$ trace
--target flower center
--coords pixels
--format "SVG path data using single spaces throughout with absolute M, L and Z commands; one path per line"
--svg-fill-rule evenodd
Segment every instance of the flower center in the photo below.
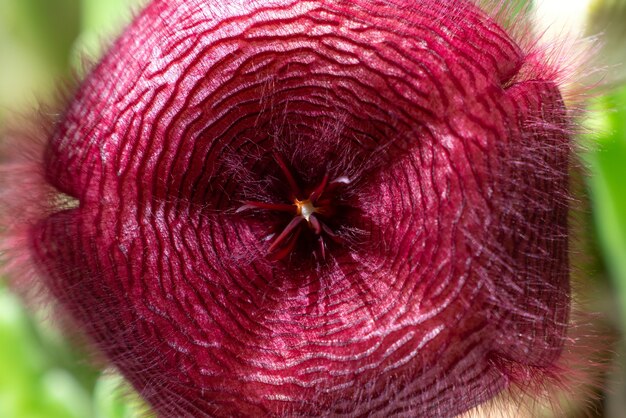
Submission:
M 328 225 L 336 211 L 334 203 L 334 194 L 337 187 L 351 183 L 347 177 L 339 177 L 331 181 L 328 174 L 324 175 L 320 183 L 308 193 L 303 193 L 291 171 L 279 155 L 275 154 L 274 159 L 280 169 L 289 189 L 290 196 L 287 201 L 292 200 L 292 204 L 279 202 L 243 201 L 237 212 L 256 210 L 284 213 L 290 215 L 290 220 L 279 233 L 273 233 L 268 237 L 273 240 L 268 249 L 268 255 L 275 259 L 283 259 L 293 252 L 305 226 L 312 232 L 317 241 L 317 249 L 314 254 L 324 261 L 326 254 L 328 239 L 340 243 L 341 239 Z

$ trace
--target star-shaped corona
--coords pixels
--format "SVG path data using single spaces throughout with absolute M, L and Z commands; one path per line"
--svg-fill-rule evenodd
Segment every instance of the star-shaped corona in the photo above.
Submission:
M 325 219 L 331 218 L 336 214 L 337 210 L 333 195 L 339 187 L 350 183 L 349 177 L 341 176 L 329 181 L 329 175 L 325 174 L 321 182 L 308 193 L 303 193 L 299 184 L 284 160 L 278 154 L 274 154 L 274 158 L 285 180 L 289 186 L 289 196 L 286 198 L 294 203 L 273 203 L 254 201 L 245 201 L 243 205 L 238 208 L 237 212 L 256 210 L 277 212 L 289 214 L 293 217 L 279 234 L 273 233 L 267 239 L 274 239 L 268 249 L 268 253 L 273 259 L 282 260 L 294 251 L 303 228 L 307 227 L 314 233 L 318 243 L 316 256 L 322 261 L 326 260 L 327 244 L 326 240 L 330 239 L 339 244 L 343 243 L 342 239 L 326 224 Z

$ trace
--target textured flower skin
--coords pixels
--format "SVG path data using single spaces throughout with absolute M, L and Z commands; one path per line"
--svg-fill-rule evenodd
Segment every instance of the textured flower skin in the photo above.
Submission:
M 515 385 L 528 386 L 554 373 L 564 343 L 569 311 L 567 212 L 569 142 L 566 110 L 551 68 L 517 44 L 496 22 L 472 3 L 429 0 L 265 0 L 154 0 L 128 28 L 78 90 L 45 146 L 44 170 L 47 183 L 79 203 L 47 215 L 28 228 L 29 249 L 48 288 L 68 314 L 163 417 L 240 416 L 455 416 Z M 322 192 L 325 210 L 306 205 L 326 226 L 322 232 L 307 218 L 278 238 L 304 206 L 297 206 L 295 216 L 287 207 L 310 196 L 325 181 L 334 186 Z

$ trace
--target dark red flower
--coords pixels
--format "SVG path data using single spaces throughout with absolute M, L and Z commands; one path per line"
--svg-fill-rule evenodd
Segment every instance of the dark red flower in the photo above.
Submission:
M 462 1 L 418 0 L 154 0 L 130 26 L 83 83 L 49 139 L 45 153 L 45 179 L 54 189 L 78 202 L 43 217 L 28 229 L 29 248 L 48 287 L 61 305 L 162 416 L 453 416 L 489 399 L 511 385 L 530 385 L 554 372 L 563 346 L 569 311 L 567 212 L 569 142 L 566 114 L 553 69 L 537 54 L 520 47 L 493 19 L 473 4 Z

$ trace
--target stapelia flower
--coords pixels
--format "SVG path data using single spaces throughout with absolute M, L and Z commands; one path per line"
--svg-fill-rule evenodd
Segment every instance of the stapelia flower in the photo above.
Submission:
M 45 284 L 60 305 L 161 416 L 454 416 L 516 385 L 527 389 L 555 374 L 568 323 L 568 115 L 559 91 L 558 73 L 528 39 L 515 38 L 472 2 L 431 0 L 153 0 L 134 21 L 81 86 L 47 140 L 42 165 L 46 184 L 57 196 L 36 218 L 7 229 L 24 232 L 25 245 Z

